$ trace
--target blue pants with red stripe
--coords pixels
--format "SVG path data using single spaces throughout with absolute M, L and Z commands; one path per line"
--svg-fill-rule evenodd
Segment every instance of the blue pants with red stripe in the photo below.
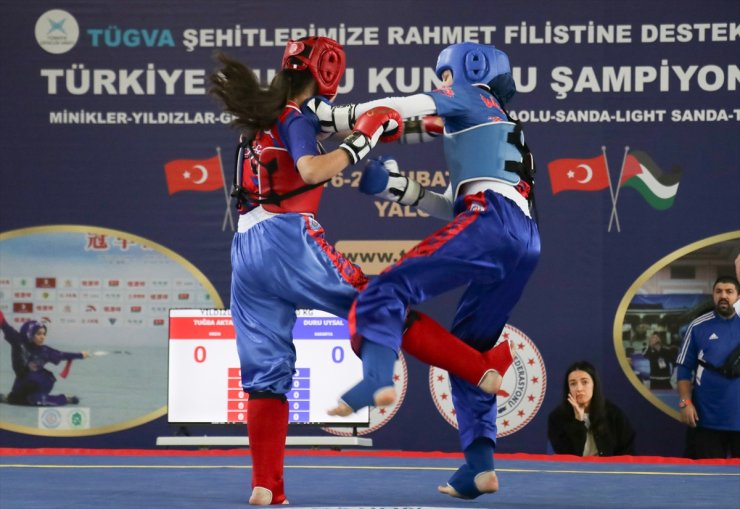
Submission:
M 284 394 L 291 389 L 296 357 L 292 334 L 296 318 L 296 309 L 320 309 L 345 318 L 359 290 L 365 286 L 367 279 L 360 269 L 345 258 L 327 242 L 322 226 L 308 215 L 287 213 L 271 217 L 251 226 L 247 231 L 234 234 L 231 252 L 232 271 L 231 294 L 231 313 L 236 332 L 243 387 L 246 392 L 259 391 Z
M 540 254 L 540 239 L 536 223 L 522 212 L 516 204 L 494 191 L 459 198 L 455 204 L 456 218 L 420 243 L 396 264 L 371 281 L 357 298 L 350 319 L 350 327 L 358 337 L 399 350 L 407 308 L 461 286 L 467 287 L 457 307 L 451 332 L 479 351 L 486 351 L 494 346 L 535 267 Z M 457 377 L 451 376 L 453 402 L 455 406 L 462 448 L 466 449 L 476 438 L 487 437 L 496 442 L 496 399 Z

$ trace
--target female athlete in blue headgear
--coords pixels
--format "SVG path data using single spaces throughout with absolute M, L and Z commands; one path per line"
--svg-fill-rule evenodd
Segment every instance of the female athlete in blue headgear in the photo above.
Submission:
M 492 46 L 470 43 L 450 45 L 440 53 L 435 70 L 443 87 L 428 93 L 382 99 L 361 104 L 335 107 L 317 99 L 306 103 L 327 131 L 352 122 L 352 117 L 376 106 L 389 106 L 406 118 L 415 118 L 416 133 L 404 132 L 407 139 L 414 135 L 424 141 L 442 133 L 432 114 L 443 120 L 443 142 L 451 183 L 444 195 L 425 190 L 420 184 L 401 175 L 394 159 L 369 162 L 360 183 L 361 191 L 412 206 L 451 222 L 417 245 L 398 262 L 369 283 L 355 301 L 350 316 L 350 328 L 364 365 L 378 365 L 377 371 L 385 372 L 398 350 L 409 342 L 402 332 L 411 323 L 422 336 L 435 325 L 431 319 L 409 311 L 410 307 L 462 285 L 466 288 L 457 309 L 451 333 L 480 351 L 494 351 L 507 345 L 496 343 L 538 260 L 541 242 L 533 214 L 534 166 L 519 124 L 511 121 L 504 107 L 515 91 L 507 54 Z M 492 459 L 496 441 L 496 396 L 451 373 L 452 394 L 466 462 L 439 491 L 455 497 L 472 498 L 499 489 Z M 376 379 L 369 377 L 345 393 L 333 413 L 344 415 L 368 404 L 369 396 L 384 388 Z M 510 361 L 499 369 L 502 376 Z
M 16 377 L 10 393 L 3 400 L 10 404 L 38 406 L 60 406 L 79 403 L 79 397 L 62 394 L 52 395 L 51 393 L 56 381 L 55 375 L 44 366 L 48 363 L 57 365 L 64 360 L 83 359 L 89 356 L 89 352 L 71 353 L 59 351 L 44 344 L 47 332 L 47 326 L 41 322 L 33 320 L 23 323 L 19 332 L 8 323 L 0 310 L 0 328 L 3 332 L 5 340 L 11 345 L 12 366 Z
M 211 92 L 234 117 L 234 125 L 243 131 L 235 181 L 239 222 L 232 244 L 231 312 L 236 331 L 243 390 L 249 394 L 248 429 L 253 463 L 251 505 L 287 504 L 283 478 L 283 461 L 288 422 L 288 407 L 285 394 L 291 389 L 296 360 L 292 334 L 297 308 L 320 309 L 346 318 L 357 294 L 368 282 L 362 271 L 326 241 L 323 228 L 315 219 L 325 181 L 365 156 L 385 132 L 389 140 L 399 136 L 401 119 L 395 111 L 385 107 L 369 108 L 352 123 L 352 131 L 336 150 L 326 153 L 316 140 L 323 135 L 314 115 L 304 115 L 298 105 L 318 93 L 321 103 L 335 97 L 345 66 L 345 54 L 339 43 L 324 37 L 309 37 L 287 43 L 281 69 L 267 90 L 262 88 L 253 72 L 246 66 L 223 55 L 218 56 L 223 67 L 211 77 Z M 455 344 L 444 347 L 458 352 L 453 361 L 437 365 L 463 376 L 472 383 L 488 387 L 493 376 L 489 371 L 490 359 L 456 339 Z M 384 404 L 384 391 L 369 398 L 369 404 Z M 373 377 L 372 366 L 368 366 L 366 377 Z M 392 381 L 393 354 L 389 358 Z

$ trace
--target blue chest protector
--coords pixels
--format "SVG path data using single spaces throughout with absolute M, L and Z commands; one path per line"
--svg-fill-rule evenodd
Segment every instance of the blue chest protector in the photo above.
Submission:
M 452 133 L 445 132 L 444 141 L 444 151 L 450 174 L 452 188 L 456 196 L 462 184 L 474 180 L 488 180 L 501 182 L 516 186 L 520 182 L 520 178 L 512 165 L 521 165 L 523 161 L 523 154 L 519 147 L 512 141 L 517 140 L 519 146 L 524 145 L 521 132 L 514 123 L 506 122 L 495 122 L 479 125 Z

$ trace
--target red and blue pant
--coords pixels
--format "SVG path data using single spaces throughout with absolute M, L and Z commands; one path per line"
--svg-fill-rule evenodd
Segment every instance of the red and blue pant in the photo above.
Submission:
M 479 351 L 486 351 L 494 346 L 536 266 L 540 251 L 540 239 L 536 223 L 524 214 L 516 204 L 492 190 L 460 198 L 455 203 L 456 218 L 420 243 L 399 261 L 370 282 L 357 298 L 350 317 L 350 328 L 356 336 L 399 350 L 407 309 L 436 296 L 462 286 L 465 290 L 457 307 L 451 332 L 456 336 Z M 463 450 L 480 436 L 496 440 L 496 398 L 451 374 L 452 392 Z
M 231 294 L 231 313 L 237 336 L 237 347 L 240 360 L 243 387 L 246 392 L 265 392 L 284 395 L 291 389 L 296 359 L 292 333 L 296 318 L 296 309 L 320 309 L 345 318 L 354 299 L 368 281 L 361 270 L 347 259 L 325 240 L 324 229 L 311 216 L 293 213 L 286 213 L 271 217 L 253 225 L 247 231 L 234 234 L 231 252 L 232 271 Z

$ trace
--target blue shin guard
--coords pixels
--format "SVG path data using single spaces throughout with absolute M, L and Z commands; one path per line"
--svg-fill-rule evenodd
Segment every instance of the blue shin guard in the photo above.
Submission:
M 455 490 L 466 498 L 473 499 L 483 494 L 478 489 L 475 484 L 475 477 L 482 472 L 494 470 L 494 462 L 493 458 L 494 446 L 493 442 L 487 438 L 479 438 L 474 441 L 465 449 L 464 454 L 466 460 L 466 464 L 460 467 L 453 475 L 448 482 Z
M 482 437 L 474 440 L 464 451 L 464 456 L 467 464 L 477 473 L 494 470 L 494 458 L 493 460 L 494 446 L 493 441 L 488 438 Z
M 461 466 L 452 476 L 447 483 L 454 488 L 459 494 L 465 498 L 470 499 L 476 498 L 482 494 L 477 488 L 475 484 L 475 478 L 476 474 L 467 464 Z
M 362 344 L 360 355 L 363 363 L 363 380 L 346 392 L 341 398 L 349 407 L 356 411 L 366 406 L 371 406 L 375 405 L 374 396 L 379 389 L 393 386 L 393 371 L 397 355 L 392 348 L 365 340 Z

